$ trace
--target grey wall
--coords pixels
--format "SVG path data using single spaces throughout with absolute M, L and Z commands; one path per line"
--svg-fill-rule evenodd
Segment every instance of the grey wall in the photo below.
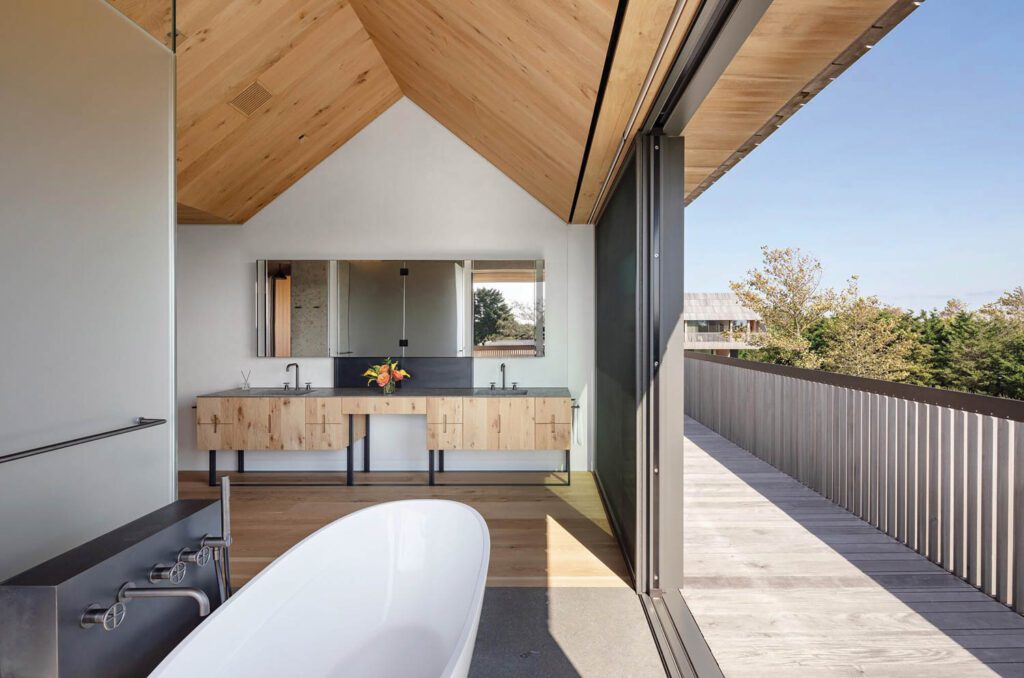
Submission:
M 173 209 L 173 55 L 101 0 L 3 0 L 0 4 L 0 290 L 0 454 L 127 425 L 137 416 L 169 418 L 169 424 L 0 466 L 0 580 L 163 505 L 173 498 Z

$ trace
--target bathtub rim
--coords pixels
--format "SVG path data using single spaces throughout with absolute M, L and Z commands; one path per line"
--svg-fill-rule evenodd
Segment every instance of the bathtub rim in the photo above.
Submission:
M 363 508 L 341 517 L 321 527 L 295 544 L 278 557 L 240 588 L 226 601 L 218 607 L 175 646 L 151 672 L 149 676 L 166 676 L 170 664 L 184 651 L 190 640 L 232 603 L 235 598 L 269 572 L 283 559 L 306 543 L 337 524 L 364 512 L 382 511 L 394 505 L 417 504 L 434 505 L 440 503 L 455 505 L 471 514 L 475 519 L 482 533 L 481 554 L 474 591 L 470 606 L 470 610 L 480 610 L 485 593 L 490 553 L 490 538 L 488 526 L 482 515 L 473 507 L 462 502 L 448 499 L 421 499 L 398 500 L 376 504 Z M 470 642 L 469 634 L 478 626 L 479 611 L 465 619 L 454 647 L 454 650 L 440 676 L 451 676 Z

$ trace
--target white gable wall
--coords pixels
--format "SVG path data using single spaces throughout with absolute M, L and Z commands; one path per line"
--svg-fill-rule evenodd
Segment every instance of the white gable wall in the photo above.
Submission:
M 260 259 L 545 259 L 546 271 L 546 356 L 539 358 L 506 359 L 509 378 L 526 387 L 567 386 L 581 403 L 579 443 L 573 449 L 573 468 L 588 469 L 588 411 L 593 360 L 593 227 L 569 226 L 408 99 L 403 98 L 244 225 L 179 225 L 177 258 L 179 463 L 182 469 L 204 469 L 207 452 L 195 448 L 195 395 L 240 386 L 241 372 L 251 370 L 253 386 L 278 386 L 289 379 L 284 366 L 293 361 L 300 363 L 302 379 L 324 387 L 332 384 L 332 359 L 255 358 L 254 300 L 255 260 Z M 376 469 L 421 469 L 426 467 L 425 425 L 421 417 L 379 416 L 373 418 L 373 464 Z M 446 468 L 557 468 L 562 455 L 552 452 L 485 454 L 448 452 Z M 246 457 L 247 470 L 344 468 L 344 452 L 254 452 Z M 479 387 L 499 379 L 498 359 L 476 359 L 474 379 Z M 222 468 L 233 468 L 234 455 L 226 451 L 218 461 Z

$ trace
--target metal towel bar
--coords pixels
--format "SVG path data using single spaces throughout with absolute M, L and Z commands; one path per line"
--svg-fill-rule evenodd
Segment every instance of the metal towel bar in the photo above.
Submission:
M 18 460 L 45 453 L 127 433 L 168 423 L 166 419 L 138 417 L 134 425 L 65 441 L 53 444 L 21 451 L 0 456 L 0 464 Z

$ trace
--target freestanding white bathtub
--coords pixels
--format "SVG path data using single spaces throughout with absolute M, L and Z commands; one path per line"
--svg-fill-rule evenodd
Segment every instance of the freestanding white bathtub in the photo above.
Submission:
M 268 566 L 193 631 L 150 675 L 163 678 L 181 678 L 186 676 L 310 678 L 320 676 L 343 676 L 355 678 L 462 677 L 468 673 L 480 616 L 489 559 L 489 532 L 481 515 L 465 504 L 442 500 L 408 500 L 377 505 L 339 519 L 306 538 Z

